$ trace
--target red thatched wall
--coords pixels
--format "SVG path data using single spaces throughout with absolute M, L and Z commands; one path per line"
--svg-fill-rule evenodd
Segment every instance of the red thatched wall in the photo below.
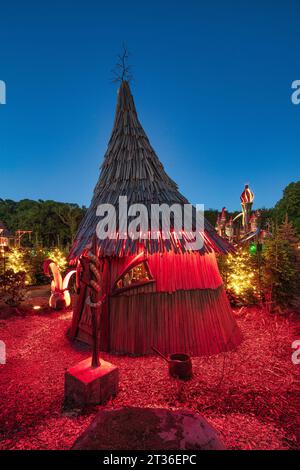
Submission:
M 194 252 L 187 254 L 175 254 L 171 252 L 166 254 L 155 254 L 146 256 L 148 264 L 155 280 L 156 292 L 173 292 L 177 290 L 204 289 L 210 288 L 214 289 L 218 287 L 223 283 L 219 273 L 215 254 L 211 253 L 204 256 L 199 255 L 199 253 Z M 111 275 L 112 285 L 115 280 L 128 265 L 134 261 L 135 256 L 121 258 L 114 258 L 111 262 Z
M 155 346 L 164 353 L 185 352 L 195 355 L 208 355 L 231 349 L 241 341 L 238 333 L 236 324 L 232 316 L 223 288 L 211 290 L 178 291 L 172 294 L 163 293 L 153 294 L 140 294 L 136 297 L 128 296 L 122 296 L 112 299 L 110 320 L 112 333 L 110 343 L 110 350 L 116 352 L 125 352 L 141 354 L 151 353 L 151 345 Z
M 172 254 L 156 254 L 147 257 L 149 266 L 155 280 L 154 284 L 133 288 L 118 294 L 109 296 L 102 310 L 101 317 L 100 349 L 120 353 L 146 354 L 151 352 L 151 345 L 155 346 L 165 353 L 180 352 L 187 352 L 193 355 L 208 355 L 232 349 L 241 342 L 241 336 L 231 311 L 222 283 L 214 253 L 203 256 L 196 253 L 181 255 Z M 91 323 L 89 307 L 85 305 L 82 296 L 75 311 L 72 330 L 77 338 L 89 342 L 91 335 Z M 132 261 L 134 257 L 127 258 L 116 258 L 107 263 L 104 273 L 110 273 L 110 280 L 105 283 L 111 288 L 117 278 Z

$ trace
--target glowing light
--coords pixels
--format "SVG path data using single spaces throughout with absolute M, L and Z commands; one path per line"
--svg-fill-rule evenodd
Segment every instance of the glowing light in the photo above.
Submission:
M 17 248 L 13 248 L 8 252 L 7 267 L 7 268 L 13 270 L 14 273 L 22 272 L 21 271 L 26 273 L 26 281 L 25 279 L 26 284 L 30 284 L 30 276 L 28 272 L 28 267 L 26 262 L 25 261 L 25 251 L 21 249 Z
M 58 248 L 54 248 L 54 249 L 48 252 L 48 258 L 50 259 L 59 267 L 60 271 L 64 272 L 67 268 L 68 267 L 68 263 L 65 255 L 63 251 Z
M 33 306 L 33 309 L 36 310 L 40 310 L 41 308 L 41 306 L 37 305 Z
M 254 300 L 259 298 L 259 289 L 257 284 L 257 280 L 253 271 L 253 253 L 251 249 L 243 248 L 238 248 L 236 255 L 228 255 L 226 261 L 226 288 L 228 292 L 240 302 L 244 304 L 250 303 L 250 299 Z
M 76 270 L 72 270 L 68 272 L 64 279 L 61 275 L 59 265 L 55 263 L 52 259 L 44 260 L 44 267 L 43 265 L 45 275 L 51 277 L 49 270 L 50 269 L 52 273 L 53 277 L 51 284 L 51 295 L 49 301 L 49 307 L 59 310 L 68 307 L 71 303 L 71 299 L 70 294 L 68 288 L 69 283 L 72 275 L 76 273 Z
M 245 185 L 245 188 L 240 197 L 241 202 L 244 203 L 252 203 L 254 199 L 254 194 L 251 190 L 248 185 Z

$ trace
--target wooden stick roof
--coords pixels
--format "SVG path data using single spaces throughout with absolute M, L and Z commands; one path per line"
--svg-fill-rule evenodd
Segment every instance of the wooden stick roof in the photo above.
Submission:
M 175 203 L 183 205 L 189 202 L 178 190 L 177 184 L 169 177 L 151 145 L 146 134 L 139 121 L 131 92 L 127 81 L 122 81 L 119 89 L 114 124 L 111 136 L 101 169 L 100 176 L 95 188 L 91 204 L 80 225 L 70 255 L 70 260 L 77 258 L 92 241 L 99 219 L 96 215 L 96 211 L 99 204 L 110 203 L 116 208 L 118 222 L 118 206 L 119 196 L 127 196 L 128 206 L 135 203 L 142 203 L 147 207 L 149 216 L 151 212 L 151 204 L 161 204 L 165 203 L 170 206 Z M 180 241 L 174 232 L 167 241 L 161 233 L 158 240 L 133 240 L 129 238 L 125 240 L 115 239 L 98 240 L 99 249 L 102 256 L 124 256 L 138 252 L 143 248 L 150 253 L 170 251 L 185 252 L 186 242 L 191 238 L 185 233 Z M 225 240 L 218 236 L 213 227 L 205 220 L 205 231 L 202 235 L 204 243 L 201 253 L 214 251 L 222 253 L 232 251 L 232 246 Z

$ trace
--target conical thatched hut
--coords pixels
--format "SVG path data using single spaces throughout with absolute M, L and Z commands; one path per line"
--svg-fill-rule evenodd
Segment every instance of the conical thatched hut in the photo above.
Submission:
M 116 239 L 97 240 L 102 267 L 102 289 L 106 296 L 101 309 L 99 342 L 102 350 L 120 353 L 145 354 L 150 353 L 152 344 L 164 353 L 187 352 L 194 355 L 211 354 L 232 349 L 240 343 L 241 335 L 232 314 L 218 269 L 215 253 L 227 253 L 233 249 L 229 243 L 217 235 L 209 223 L 205 220 L 205 229 L 202 233 L 203 247 L 197 251 L 187 250 L 187 238 L 180 239 L 172 228 L 170 239 L 165 239 L 159 226 L 156 240 L 142 236 L 138 239 L 122 239 L 118 230 Z M 127 196 L 129 205 L 140 202 L 150 209 L 150 204 L 188 204 L 187 200 L 178 190 L 176 183 L 169 178 L 153 149 L 138 119 L 133 99 L 127 81 L 122 81 L 119 90 L 114 126 L 105 156 L 99 180 L 95 188 L 91 205 L 80 225 L 70 256 L 70 261 L 80 266 L 79 294 L 72 322 L 71 337 L 90 342 L 92 329 L 90 308 L 86 301 L 90 290 L 85 261 L 86 253 L 94 238 L 99 217 L 95 214 L 99 204 L 112 203 L 118 212 L 118 196 Z

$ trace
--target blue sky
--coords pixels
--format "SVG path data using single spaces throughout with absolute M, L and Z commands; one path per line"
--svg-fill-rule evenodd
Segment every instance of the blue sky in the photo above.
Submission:
M 300 78 L 300 1 L 202 1 L 198 0 L 104 1 L 97 0 L 23 1 L 6 0 L 0 3 L 0 80 L 5 80 L 7 87 L 7 105 L 0 105 L 0 198 L 23 199 L 51 199 L 89 205 L 113 123 L 116 100 L 117 85 L 111 82 L 111 72 L 124 40 L 130 48 L 134 79 L 131 85 L 140 120 L 165 168 L 192 203 L 204 203 L 206 207 L 236 209 L 244 183 L 249 182 L 256 195 L 255 206 L 271 207 L 281 197 L 282 191 L 289 182 L 300 180 L 300 106 L 293 105 L 290 98 L 292 81 Z

